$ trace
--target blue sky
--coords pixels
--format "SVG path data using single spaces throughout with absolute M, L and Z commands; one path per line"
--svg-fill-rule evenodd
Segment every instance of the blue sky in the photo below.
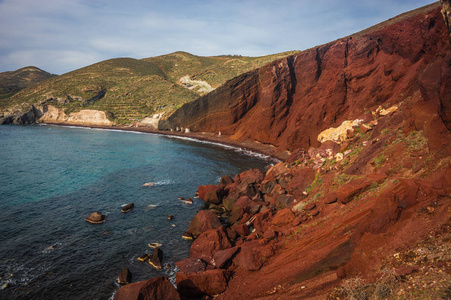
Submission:
M 220 1 L 182 0 L 148 1 L 90 0 L 0 0 L 0 72 L 15 70 L 24 66 L 33 65 L 52 73 L 61 74 L 110 58 L 123 57 L 142 58 L 161 55 L 180 50 L 203 56 L 230 54 L 257 56 L 292 50 L 304 50 L 356 32 L 407 11 L 435 2 L 430 0 L 296 0 L 224 0 Z

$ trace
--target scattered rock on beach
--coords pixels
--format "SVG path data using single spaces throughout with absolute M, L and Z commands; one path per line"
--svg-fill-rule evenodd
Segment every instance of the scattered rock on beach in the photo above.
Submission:
M 91 213 L 89 217 L 85 218 L 86 221 L 93 224 L 100 224 L 104 222 L 105 222 L 106 218 L 107 217 L 103 214 L 97 211 L 92 213 Z
M 121 209 L 121 212 L 124 213 L 128 212 L 132 209 L 134 208 L 134 203 L 128 203 L 130 204 L 123 205 Z

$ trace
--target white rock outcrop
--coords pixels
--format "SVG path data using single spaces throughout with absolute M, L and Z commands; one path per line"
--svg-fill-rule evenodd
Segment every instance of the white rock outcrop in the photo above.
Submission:
M 322 132 L 318 135 L 318 141 L 322 143 L 329 140 L 338 143 L 340 143 L 346 140 L 348 136 L 347 135 L 347 131 L 350 130 L 358 126 L 364 121 L 360 119 L 357 119 L 352 121 L 351 120 L 347 120 L 342 123 L 339 127 L 335 128 L 330 128 Z
M 40 122 L 47 123 L 64 123 L 78 125 L 95 125 L 110 126 L 114 123 L 108 119 L 105 112 L 96 110 L 84 110 L 66 115 L 63 110 L 50 105 L 47 106 L 47 110 L 44 114 L 39 120 Z

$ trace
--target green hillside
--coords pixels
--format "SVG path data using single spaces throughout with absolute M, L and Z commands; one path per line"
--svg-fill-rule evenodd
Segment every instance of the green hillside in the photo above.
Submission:
M 105 111 L 110 119 L 118 124 L 128 124 L 134 119 L 141 119 L 154 113 L 174 110 L 184 103 L 192 101 L 212 88 L 216 88 L 230 79 L 240 74 L 268 63 L 276 59 L 296 53 L 294 51 L 260 57 L 225 56 L 209 57 L 202 57 L 183 52 L 176 52 L 171 54 L 143 59 L 121 58 L 106 60 L 47 80 L 24 89 L 14 95 L 0 99 L 0 112 L 7 110 L 12 112 L 25 111 L 32 105 L 50 104 L 65 109 L 66 114 L 84 109 L 92 109 Z M 181 77 L 185 77 L 185 84 L 181 82 Z
M 35 84 L 44 80 L 52 77 L 57 75 L 46 72 L 38 68 L 31 66 L 29 66 L 13 71 L 4 72 L 0 73 L 0 99 L 8 98 L 15 94 L 21 90 L 31 85 Z
M 158 66 L 172 81 L 176 81 L 189 74 L 192 79 L 206 81 L 214 88 L 216 88 L 223 84 L 228 80 L 238 75 L 264 65 L 278 59 L 297 53 L 299 51 L 292 51 L 276 54 L 258 57 L 247 57 L 235 55 L 233 56 L 228 55 L 208 57 L 197 56 L 184 52 L 179 51 L 171 54 L 143 59 L 143 61 L 151 62 Z

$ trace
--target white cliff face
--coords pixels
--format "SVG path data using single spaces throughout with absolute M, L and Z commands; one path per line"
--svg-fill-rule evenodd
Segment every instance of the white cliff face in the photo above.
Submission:
M 156 113 L 149 117 L 147 117 L 139 121 L 137 124 L 140 127 L 148 127 L 156 129 L 158 129 L 158 124 L 161 118 L 163 117 L 164 113 Z
M 192 80 L 189 75 L 187 75 L 179 79 L 179 83 L 184 87 L 188 89 L 192 90 L 202 95 L 206 94 L 214 90 L 213 89 L 206 81 L 196 80 Z
M 59 109 L 53 106 L 49 105 L 46 112 L 44 114 L 39 120 L 40 122 L 47 123 L 64 123 L 78 125 L 99 125 L 110 126 L 114 123 L 108 119 L 105 112 L 96 110 L 82 110 L 78 112 L 66 115 L 62 109 Z

